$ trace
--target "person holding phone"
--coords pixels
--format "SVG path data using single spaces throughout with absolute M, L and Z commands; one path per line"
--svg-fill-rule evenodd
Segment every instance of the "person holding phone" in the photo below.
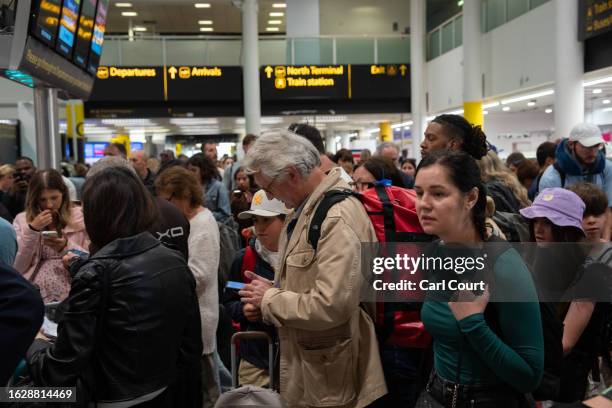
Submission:
M 62 178 L 61 174 L 55 170 L 51 169 L 35 173 L 30 182 L 26 199 L 26 206 L 25 211 L 17 215 L 14 221 L 19 247 L 14 266 L 24 277 L 39 287 L 44 302 L 63 301 L 69 294 L 71 277 L 62 262 L 62 256 L 71 249 L 87 252 L 89 248 L 89 239 L 85 229 L 81 208 L 72 204 L 69 197 L 69 191 Z
M 248 246 L 237 254 L 233 262 L 230 275 L 230 279 L 224 293 L 223 303 L 231 314 L 233 320 L 240 325 L 240 331 L 265 331 L 274 339 L 277 334 L 274 326 L 263 323 L 261 309 L 249 303 L 242 303 L 238 292 L 242 287 L 236 283 L 250 283 L 254 274 L 270 281 L 274 281 L 274 270 L 277 266 L 279 241 L 285 218 L 289 211 L 282 202 L 276 199 L 268 199 L 264 190 L 259 190 L 253 197 L 250 209 L 239 214 L 238 219 L 250 219 L 254 224 L 256 239 L 251 240 Z M 261 340 L 242 340 L 240 346 L 241 359 L 238 371 L 240 385 L 269 386 L 268 348 L 266 342 Z

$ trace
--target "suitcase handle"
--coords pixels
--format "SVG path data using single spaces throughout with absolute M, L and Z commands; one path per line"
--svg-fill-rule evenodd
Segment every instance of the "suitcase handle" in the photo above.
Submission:
M 232 384 L 232 388 L 237 388 L 238 384 L 238 377 L 236 345 L 237 340 L 242 340 L 265 339 L 268 343 L 269 365 L 269 380 L 270 388 L 272 389 L 274 382 L 274 364 L 273 343 L 272 339 L 268 333 L 261 331 L 244 331 L 242 332 L 238 332 L 232 335 L 231 340 L 231 362 Z

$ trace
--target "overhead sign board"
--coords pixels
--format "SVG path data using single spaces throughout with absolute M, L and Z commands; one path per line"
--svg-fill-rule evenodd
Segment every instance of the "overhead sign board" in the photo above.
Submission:
M 579 13 L 579 40 L 585 40 L 597 36 L 604 33 L 612 31 L 612 0 L 580 0 Z
M 86 108 L 89 116 L 104 117 L 125 116 L 136 109 L 148 109 L 164 116 L 195 115 L 209 115 L 217 109 L 219 116 L 235 115 L 238 110 L 242 111 L 243 99 L 242 67 L 169 65 L 164 67 L 99 67 L 94 88 Z M 406 64 L 376 64 L 369 65 L 283 66 L 261 66 L 260 75 L 262 110 L 264 114 L 281 114 L 306 110 L 310 113 L 323 112 L 328 115 L 331 111 L 350 113 L 381 112 L 410 112 L 410 66 Z
M 240 67 L 177 66 L 155 67 L 108 67 L 104 66 L 98 68 L 97 77 L 90 100 L 95 102 L 106 101 L 121 103 L 131 101 L 164 102 L 241 101 L 242 99 L 242 71 Z
M 0 73 L 10 79 L 29 75 L 33 86 L 49 86 L 65 92 L 76 98 L 86 99 L 91 91 L 101 54 L 109 0 L 20 0 L 16 5 L 16 18 L 14 31 L 9 35 L 10 43 L 8 47 L 0 47 Z M 19 72 L 18 76 L 6 74 Z M 30 86 L 30 82 L 18 81 Z

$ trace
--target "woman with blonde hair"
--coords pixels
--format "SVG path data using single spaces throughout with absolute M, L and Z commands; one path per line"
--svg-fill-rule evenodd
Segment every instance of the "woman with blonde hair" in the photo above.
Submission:
M 518 213 L 519 209 L 527 207 L 531 204 L 527 194 L 527 190 L 520 184 L 515 174 L 508 169 L 499 158 L 495 152 L 490 151 L 477 162 L 481 172 L 483 181 L 487 190 L 487 194 L 493 198 L 496 210 L 505 212 Z
M 89 239 L 85 228 L 81 207 L 73 206 L 70 200 L 68 189 L 58 171 L 51 169 L 35 173 L 29 184 L 26 200 L 26 206 L 25 211 L 17 215 L 14 222 L 19 248 L 14 264 L 14 268 L 39 287 L 45 303 L 64 300 L 68 296 L 71 281 L 69 273 L 62 263 L 62 256 L 72 249 L 83 251 L 89 251 Z

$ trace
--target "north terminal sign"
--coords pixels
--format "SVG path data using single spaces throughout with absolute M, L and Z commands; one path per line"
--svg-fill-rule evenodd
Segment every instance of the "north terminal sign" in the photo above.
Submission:
M 350 65 L 341 65 L 317 66 L 312 65 L 296 66 L 264 66 L 260 72 L 262 100 L 295 99 L 361 99 L 376 98 L 389 99 L 410 97 L 410 86 L 409 67 L 405 64 L 369 65 Z
M 612 31 L 612 0 L 580 0 L 579 19 L 579 40 L 585 40 L 607 32 Z

